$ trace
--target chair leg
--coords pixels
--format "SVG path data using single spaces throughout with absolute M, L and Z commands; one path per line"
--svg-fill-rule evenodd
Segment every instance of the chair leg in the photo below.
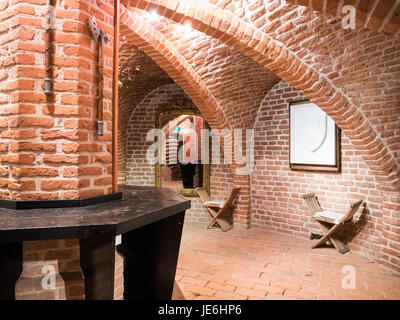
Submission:
M 208 225 L 207 229 L 208 229 L 216 223 L 218 223 L 217 219 L 219 216 L 219 211 L 213 218 L 209 225 Z
M 336 230 L 341 226 L 339 225 L 333 225 L 335 226 L 329 228 L 326 223 L 317 220 L 320 226 L 324 233 L 324 236 L 315 243 L 311 248 L 315 248 L 323 244 L 327 241 L 330 240 L 339 253 L 343 254 L 349 251 L 348 247 L 333 234 L 337 231 Z
M 208 224 L 207 229 L 210 229 L 216 222 L 217 221 L 213 219 L 209 225 Z
M 210 214 L 212 218 L 212 220 L 210 224 L 208 225 L 207 229 L 208 229 L 213 225 L 216 223 L 216 217 L 218 216 L 218 212 L 214 210 L 214 209 L 210 207 L 206 207 Z

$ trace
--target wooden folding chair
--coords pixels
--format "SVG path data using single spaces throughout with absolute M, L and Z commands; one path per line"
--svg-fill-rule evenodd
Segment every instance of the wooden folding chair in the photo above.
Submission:
M 315 248 L 325 243 L 330 240 L 339 253 L 343 254 L 349 251 L 348 247 L 341 241 L 340 241 L 336 235 L 336 233 L 342 226 L 350 221 L 358 210 L 363 201 L 363 200 L 358 201 L 352 204 L 346 214 L 336 213 L 338 212 L 326 211 L 322 210 L 316 195 L 313 193 L 303 195 L 303 199 L 305 200 L 310 210 L 313 214 L 313 218 L 318 222 L 324 234 L 311 248 Z
M 196 189 L 203 203 L 212 217 L 212 221 L 210 223 L 207 228 L 209 228 L 216 223 L 220 226 L 223 231 L 225 232 L 233 228 L 233 216 L 232 218 L 234 202 L 238 195 L 240 188 L 236 187 L 231 190 L 229 198 L 225 201 L 212 200 L 204 188 L 198 188 Z

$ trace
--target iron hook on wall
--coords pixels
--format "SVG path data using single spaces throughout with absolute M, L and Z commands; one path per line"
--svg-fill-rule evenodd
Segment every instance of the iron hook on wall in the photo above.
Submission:
M 104 47 L 104 42 L 110 41 L 109 37 L 103 30 L 99 28 L 96 21 L 94 17 L 89 18 L 89 25 L 92 35 L 97 43 L 97 56 L 96 71 L 97 95 L 96 99 L 97 115 L 97 136 L 103 136 L 104 132 L 103 113 L 103 94 L 104 82 L 103 69 Z

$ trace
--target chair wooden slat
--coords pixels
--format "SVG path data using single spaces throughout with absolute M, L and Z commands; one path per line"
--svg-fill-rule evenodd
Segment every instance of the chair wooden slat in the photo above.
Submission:
M 310 200 L 312 204 L 314 212 L 318 212 L 322 211 L 322 209 L 319 204 L 316 197 L 312 198 Z
M 349 210 L 342 220 L 341 222 L 342 224 L 345 223 L 353 218 L 354 215 L 358 210 L 360 206 L 363 202 L 363 200 L 360 200 L 352 204 Z
M 208 193 L 205 188 L 197 188 L 196 190 L 199 196 L 203 202 L 207 202 L 212 200 L 211 199 Z
M 313 248 L 317 247 L 323 244 L 327 241 L 330 240 L 339 253 L 344 253 L 350 251 L 345 244 L 337 238 L 336 234 L 338 229 L 343 225 L 351 220 L 363 202 L 363 200 L 359 200 L 351 205 L 348 211 L 338 223 L 332 220 L 327 217 L 314 217 L 324 233 L 323 237 L 316 242 L 312 247 Z M 324 211 L 320 205 L 317 197 L 315 193 L 304 194 L 303 197 L 313 216 L 318 212 Z
M 309 194 L 303 195 L 303 197 L 312 213 L 314 214 L 317 212 L 323 211 L 319 203 L 315 194 L 316 193 L 311 193 Z

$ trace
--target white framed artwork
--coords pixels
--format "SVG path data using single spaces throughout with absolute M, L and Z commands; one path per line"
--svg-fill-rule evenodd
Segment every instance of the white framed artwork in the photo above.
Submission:
M 290 168 L 293 170 L 304 170 L 319 171 L 340 172 L 341 168 L 340 161 L 340 138 L 341 134 L 340 130 L 332 119 L 322 110 L 314 104 L 308 101 L 304 101 L 289 104 L 290 112 Z

